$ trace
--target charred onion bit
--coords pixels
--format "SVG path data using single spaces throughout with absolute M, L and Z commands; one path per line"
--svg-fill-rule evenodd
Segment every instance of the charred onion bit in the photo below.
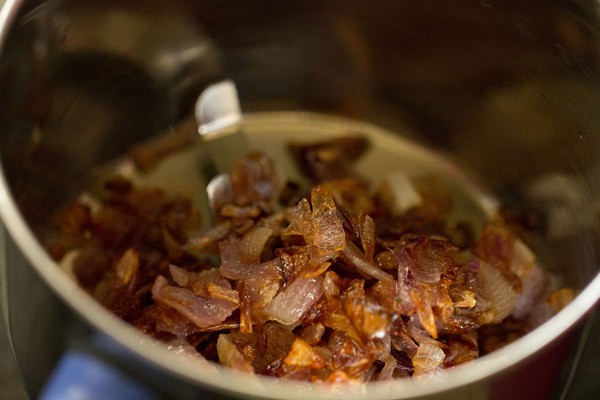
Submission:
M 354 176 L 353 167 L 353 162 L 357 160 L 369 147 L 369 143 L 363 136 L 350 136 L 312 144 L 306 144 L 294 143 L 289 146 L 290 152 L 295 159 L 301 170 L 304 174 L 315 182 L 324 182 Z
M 259 152 L 253 152 L 236 161 L 230 174 L 231 183 L 235 198 L 235 203 L 241 206 L 268 203 L 277 198 L 285 183 L 282 170 L 267 157 L 263 154 Z
M 259 151 L 240 159 L 230 173 L 234 198 L 222 207 L 220 225 L 198 234 L 199 219 L 189 200 L 172 198 L 162 190 L 137 189 L 123 178 L 110 178 L 98 193 L 99 203 L 96 207 L 75 201 L 58 220 L 58 237 L 50 251 L 57 259 L 74 252 L 73 272 L 82 286 L 110 310 L 142 331 L 168 343 L 176 352 L 195 353 L 200 361 L 210 360 L 243 372 L 317 382 L 341 383 L 427 376 L 470 361 L 515 339 L 556 313 L 574 297 L 571 289 L 548 290 L 548 274 L 536 264 L 534 253 L 499 220 L 477 228 L 465 222 L 448 224 L 448 213 L 452 211 L 451 191 L 438 179 L 425 178 L 414 182 L 400 174 L 383 180 L 381 188 L 371 188 L 353 172 L 352 163 L 368 146 L 363 138 L 352 137 L 309 145 L 292 145 L 292 150 L 306 174 L 317 183 L 293 207 L 288 207 L 291 187 L 280 167 Z

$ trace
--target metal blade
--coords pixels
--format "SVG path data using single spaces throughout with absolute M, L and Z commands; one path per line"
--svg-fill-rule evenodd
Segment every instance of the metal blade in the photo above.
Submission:
M 224 80 L 208 87 L 200 94 L 195 105 L 195 115 L 198 125 L 198 131 L 207 149 L 216 173 L 229 173 L 234 162 L 248 151 L 249 146 L 242 130 L 242 115 L 236 85 L 230 80 Z

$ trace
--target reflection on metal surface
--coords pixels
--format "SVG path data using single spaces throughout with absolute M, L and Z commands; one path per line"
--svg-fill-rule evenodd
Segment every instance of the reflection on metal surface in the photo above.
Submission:
M 7 255 L 9 240 L 4 227 L 0 222 L 0 323 L 0 398 L 5 399 L 24 400 L 28 398 L 25 392 L 22 377 L 14 358 L 13 341 L 9 327 L 10 319 L 8 313 L 8 308 L 9 304 L 8 300 L 7 281 L 8 262 Z

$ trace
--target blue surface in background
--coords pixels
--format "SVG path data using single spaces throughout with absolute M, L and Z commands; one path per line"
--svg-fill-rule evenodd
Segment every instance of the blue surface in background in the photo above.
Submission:
M 142 386 L 135 383 L 96 357 L 92 355 L 76 351 L 70 351 L 63 356 L 39 398 L 41 400 L 102 400 L 106 399 L 121 400 L 158 400 L 157 396 Z

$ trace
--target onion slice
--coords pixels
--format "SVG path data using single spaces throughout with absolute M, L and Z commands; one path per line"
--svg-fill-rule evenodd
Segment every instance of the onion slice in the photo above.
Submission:
M 205 328 L 222 323 L 238 307 L 236 304 L 226 300 L 214 298 L 204 298 L 193 294 L 191 290 L 184 288 L 170 286 L 166 278 L 158 275 L 152 288 L 152 295 L 154 300 L 158 303 L 167 305 L 175 309 L 200 328 Z
M 393 280 L 392 276 L 378 268 L 374 263 L 367 260 L 362 252 L 351 242 L 348 240 L 342 252 L 348 261 L 361 273 L 369 277 L 374 278 L 381 280 Z
M 489 316 L 490 320 L 484 322 L 499 323 L 512 313 L 517 301 L 517 293 L 509 281 L 500 270 L 485 262 L 481 262 L 481 275 L 485 289 L 491 299 L 492 315 Z
M 254 369 L 250 363 L 248 362 L 230 339 L 228 335 L 222 334 L 218 336 L 217 345 L 217 351 L 220 362 L 222 365 L 230 367 L 236 370 L 250 373 L 254 373 Z
M 302 316 L 323 294 L 323 289 L 322 284 L 323 278 L 320 276 L 313 278 L 307 278 L 300 276 L 293 281 L 282 291 L 274 297 L 265 310 L 269 319 L 277 321 L 285 325 L 291 325 L 298 321 Z

